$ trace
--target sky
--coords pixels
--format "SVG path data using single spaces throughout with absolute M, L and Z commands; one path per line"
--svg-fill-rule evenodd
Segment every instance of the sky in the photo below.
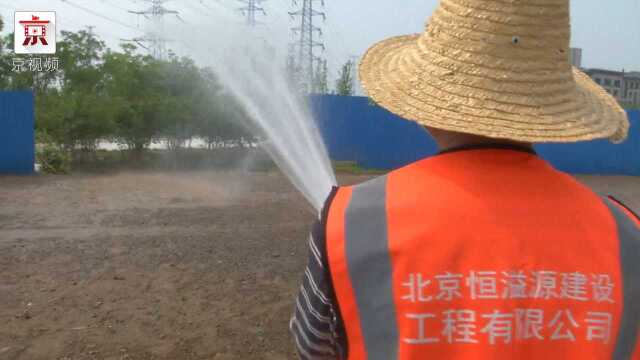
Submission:
M 341 65 L 352 57 L 359 57 L 375 42 L 397 35 L 422 32 L 426 21 L 437 5 L 438 0 L 325 0 L 325 9 L 320 8 L 320 0 L 317 1 L 318 10 L 326 12 L 327 20 L 316 19 L 323 30 L 323 40 L 326 47 L 325 56 L 329 62 L 333 77 Z M 583 66 L 617 70 L 640 71 L 640 0 L 573 0 L 572 5 L 572 46 L 583 48 Z M 0 14 L 6 22 L 5 32 L 13 30 L 13 10 L 53 11 L 57 12 L 58 30 L 77 30 L 89 25 L 95 26 L 95 31 L 110 47 L 117 48 L 120 40 L 142 36 L 149 23 L 144 17 L 128 13 L 125 10 L 143 10 L 150 5 L 144 0 L 0 0 Z M 242 5 L 238 0 L 174 0 L 165 2 L 165 8 L 179 11 L 182 22 L 174 16 L 167 16 L 165 20 L 165 30 L 169 37 L 180 39 L 169 44 L 178 54 L 188 55 L 201 40 L 215 43 L 216 39 L 230 38 L 235 30 L 243 27 L 242 15 L 235 9 Z M 289 28 L 296 25 L 287 13 L 293 9 L 291 0 L 266 0 L 263 4 L 268 16 L 259 18 L 264 24 L 258 28 L 270 39 L 284 48 L 291 39 Z M 191 41 L 194 32 L 198 36 Z

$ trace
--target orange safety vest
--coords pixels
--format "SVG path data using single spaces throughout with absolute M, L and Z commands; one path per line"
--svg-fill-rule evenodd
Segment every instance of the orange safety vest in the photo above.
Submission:
M 640 320 L 640 224 L 626 209 L 611 199 L 603 200 L 571 177 L 556 170 L 535 155 L 511 150 L 485 149 L 450 153 L 423 160 L 361 185 L 339 189 L 329 208 L 327 222 L 327 249 L 329 266 L 338 304 L 345 327 L 350 359 L 640 359 L 638 340 Z

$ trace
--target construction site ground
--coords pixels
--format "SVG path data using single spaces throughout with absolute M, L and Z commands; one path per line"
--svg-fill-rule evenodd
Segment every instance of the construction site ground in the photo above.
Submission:
M 131 172 L 105 175 L 85 174 L 60 176 L 0 177 L 0 359 L 40 360 L 123 359 L 291 359 L 295 357 L 287 326 L 307 256 L 307 232 L 314 219 L 314 212 L 283 176 L 276 172 L 202 171 L 185 173 Z M 628 177 L 590 177 L 579 178 L 599 192 L 617 194 L 632 207 L 640 210 L 640 179 Z M 341 184 L 351 184 L 365 180 L 372 175 L 340 175 Z

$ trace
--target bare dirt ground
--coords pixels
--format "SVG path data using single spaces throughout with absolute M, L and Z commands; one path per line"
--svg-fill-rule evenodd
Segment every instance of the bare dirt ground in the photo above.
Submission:
M 118 359 L 292 359 L 294 355 L 287 327 L 295 294 L 307 256 L 306 235 L 314 216 L 303 200 L 281 175 L 274 173 L 192 172 L 183 174 L 159 173 L 126 173 L 111 175 L 93 175 L 18 177 L 0 177 L 0 359 Z M 625 177 L 581 177 L 583 181 L 598 191 L 615 193 L 633 207 L 640 210 L 640 179 Z M 369 177 L 349 175 L 341 177 L 342 183 L 356 183 Z

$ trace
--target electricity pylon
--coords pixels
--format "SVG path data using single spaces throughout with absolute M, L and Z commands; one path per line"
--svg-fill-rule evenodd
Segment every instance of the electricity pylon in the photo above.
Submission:
M 315 48 L 325 49 L 325 44 L 317 39 L 323 36 L 322 29 L 314 24 L 314 19 L 321 17 L 326 21 L 326 13 L 316 10 L 315 5 L 319 1 L 322 8 L 325 5 L 324 0 L 301 0 L 301 6 L 296 10 L 288 13 L 294 19 L 299 18 L 301 25 L 291 28 L 293 35 L 298 37 L 292 45 L 295 66 L 302 90 L 308 93 L 312 91 L 314 82 L 316 78 L 315 73 L 315 63 L 324 61 L 316 54 Z M 300 3 L 297 0 L 293 0 L 293 6 L 297 8 Z
M 136 43 L 140 46 L 148 50 L 151 55 L 156 59 L 163 59 L 166 55 L 166 44 L 169 40 L 164 35 L 164 16 L 168 14 L 173 14 L 180 19 L 178 11 L 166 9 L 163 5 L 167 0 L 149 0 L 151 3 L 151 7 L 143 11 L 128 11 L 131 13 L 143 16 L 151 21 L 151 26 L 146 32 L 144 36 L 128 40 Z

